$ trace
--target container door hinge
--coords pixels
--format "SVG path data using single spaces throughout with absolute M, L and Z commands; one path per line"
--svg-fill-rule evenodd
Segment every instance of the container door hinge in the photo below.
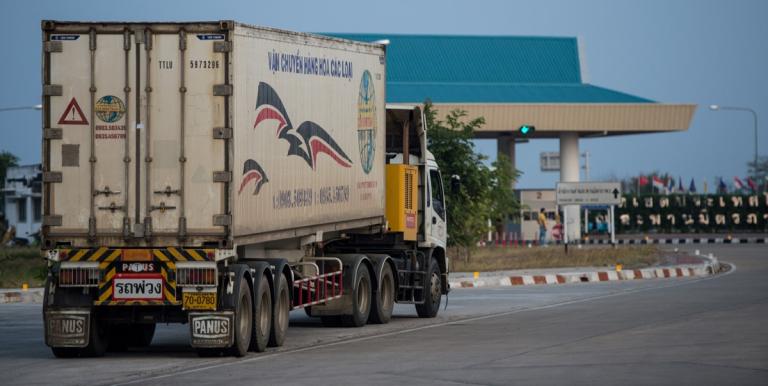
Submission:
M 178 237 L 181 239 L 185 239 L 187 236 L 187 224 L 186 217 L 183 216 L 179 217 L 178 233 Z
M 213 86 L 213 95 L 216 96 L 231 96 L 233 92 L 233 86 L 228 84 L 219 84 Z
M 44 52 L 49 53 L 58 53 L 63 52 L 63 45 L 61 41 L 45 41 L 44 44 L 43 49 L 44 47 Z
M 216 226 L 230 226 L 232 222 L 232 220 L 231 215 L 225 214 L 222 214 L 218 215 L 214 215 L 213 218 L 213 225 Z
M 217 171 L 213 172 L 213 182 L 223 183 L 227 183 L 231 181 L 232 180 L 232 176 L 231 172 L 227 171 Z
M 48 216 L 43 216 L 42 223 L 43 226 L 62 226 L 63 220 L 61 215 L 46 215 Z
M 97 229 L 96 225 L 96 221 L 95 217 L 89 217 L 88 228 L 88 237 L 91 239 L 95 239 L 96 235 L 96 229 Z
M 48 84 L 43 86 L 43 95 L 46 96 L 62 96 L 63 94 L 63 87 L 60 85 L 50 84 Z
M 63 137 L 63 130 L 60 128 L 44 128 L 43 133 L 44 139 L 51 140 L 55 140 L 62 139 Z
M 60 183 L 63 181 L 63 177 L 62 172 L 57 172 L 50 171 L 46 172 L 42 172 L 42 178 L 44 183 Z
M 223 127 L 216 127 L 214 128 L 213 129 L 213 138 L 216 139 L 230 139 L 232 136 L 232 130 L 231 128 Z

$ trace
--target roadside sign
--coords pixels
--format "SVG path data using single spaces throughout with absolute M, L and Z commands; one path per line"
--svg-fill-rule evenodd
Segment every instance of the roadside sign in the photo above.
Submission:
M 556 189 L 556 200 L 558 205 L 619 205 L 621 201 L 621 186 L 619 182 L 558 182 Z

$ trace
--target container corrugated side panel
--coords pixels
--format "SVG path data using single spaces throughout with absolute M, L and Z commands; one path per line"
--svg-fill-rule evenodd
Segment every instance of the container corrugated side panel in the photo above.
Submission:
M 250 236 L 283 231 L 285 236 L 299 228 L 324 224 L 335 224 L 373 218 L 380 222 L 384 214 L 384 190 L 385 72 L 383 47 L 296 33 L 238 25 L 235 31 L 234 46 L 235 97 L 234 142 L 235 146 L 233 195 L 234 209 L 234 235 L 244 241 Z

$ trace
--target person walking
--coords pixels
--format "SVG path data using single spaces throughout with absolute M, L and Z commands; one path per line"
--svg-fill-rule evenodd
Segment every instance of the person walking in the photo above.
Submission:
M 539 241 L 540 245 L 546 245 L 547 224 L 547 220 L 544 208 L 541 208 L 538 215 L 539 233 Z

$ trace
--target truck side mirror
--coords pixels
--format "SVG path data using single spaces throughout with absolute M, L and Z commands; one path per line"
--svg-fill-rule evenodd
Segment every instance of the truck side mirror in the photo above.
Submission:
M 455 195 L 459 193 L 461 185 L 460 176 L 459 176 L 455 174 L 451 176 L 451 191 L 453 195 Z

